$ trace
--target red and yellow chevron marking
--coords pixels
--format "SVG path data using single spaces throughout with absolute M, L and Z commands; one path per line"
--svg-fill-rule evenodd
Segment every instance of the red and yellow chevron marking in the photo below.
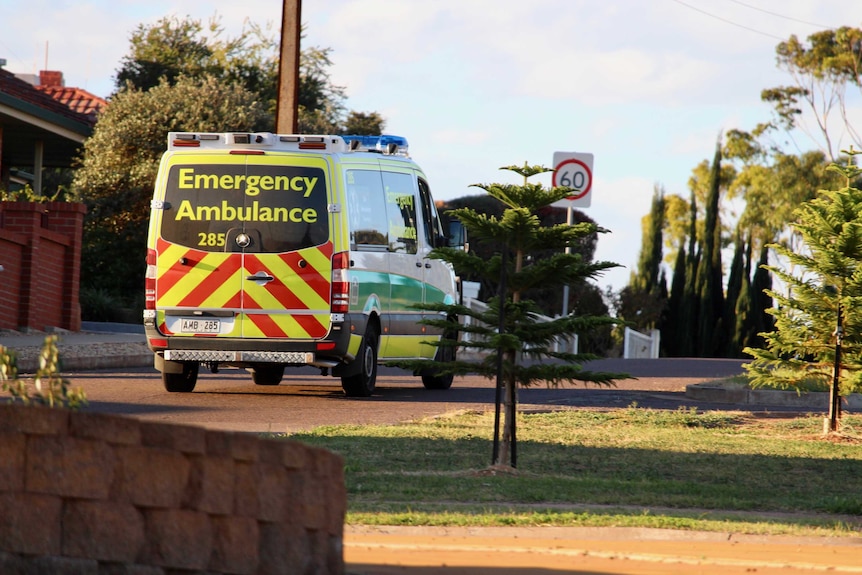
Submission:
M 157 242 L 158 259 L 156 304 L 158 308 L 206 308 L 231 309 L 241 313 L 237 324 L 242 326 L 241 335 L 245 337 L 320 338 L 328 332 L 329 326 L 331 257 L 333 249 L 331 242 L 318 246 L 284 254 L 246 254 L 202 251 L 172 244 L 159 238 Z M 245 278 L 258 272 L 264 272 L 274 277 L 273 281 L 259 283 Z M 235 336 L 240 334 L 232 333 L 223 336 Z

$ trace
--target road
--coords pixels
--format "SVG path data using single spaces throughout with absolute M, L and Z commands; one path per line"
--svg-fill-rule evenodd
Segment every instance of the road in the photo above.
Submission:
M 376 393 L 370 398 L 348 398 L 343 395 L 338 379 L 320 376 L 317 370 L 306 368 L 287 371 L 280 386 L 255 386 L 246 370 L 230 369 L 213 374 L 202 369 L 195 391 L 187 394 L 174 394 L 165 392 L 158 373 L 150 367 L 121 370 L 81 372 L 67 375 L 73 387 L 83 387 L 90 402 L 89 411 L 128 415 L 143 419 L 235 431 L 284 433 L 305 430 L 322 425 L 351 424 L 388 424 L 441 414 L 455 410 L 490 410 L 494 403 L 494 382 L 475 376 L 457 377 L 451 389 L 442 391 L 425 390 L 419 379 L 406 372 L 382 367 Z M 674 410 L 681 405 L 696 405 L 684 394 L 686 385 L 741 372 L 739 360 L 603 360 L 588 366 L 597 370 L 632 373 L 639 379 L 620 380 L 614 388 L 568 386 L 552 389 L 542 386 L 519 390 L 521 410 L 549 408 L 555 406 L 582 407 L 626 407 L 635 402 L 640 406 Z

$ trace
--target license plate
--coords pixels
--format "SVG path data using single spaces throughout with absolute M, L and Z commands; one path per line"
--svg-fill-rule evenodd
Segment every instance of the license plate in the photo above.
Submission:
M 216 334 L 220 333 L 220 321 L 212 319 L 182 319 L 180 331 L 183 333 L 208 334 Z

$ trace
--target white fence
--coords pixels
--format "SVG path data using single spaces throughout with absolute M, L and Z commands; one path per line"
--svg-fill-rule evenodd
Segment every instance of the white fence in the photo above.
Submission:
M 624 353 L 623 357 L 627 359 L 640 358 L 644 358 L 655 359 L 659 357 L 660 337 L 660 332 L 657 330 L 652 330 L 650 335 L 644 334 L 626 327 L 624 334 Z

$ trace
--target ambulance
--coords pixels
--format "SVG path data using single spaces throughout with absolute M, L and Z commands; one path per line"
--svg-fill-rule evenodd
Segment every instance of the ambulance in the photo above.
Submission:
M 148 343 L 167 392 L 192 392 L 202 365 L 214 373 L 224 367 L 248 369 L 255 385 L 279 385 L 286 367 L 313 366 L 323 374 L 338 377 L 347 396 L 369 396 L 374 392 L 379 362 L 396 359 L 454 360 L 454 349 L 434 346 L 444 334 L 419 322 L 441 314 L 415 308 L 418 303 L 455 303 L 459 300 L 457 279 L 450 264 L 428 256 L 434 247 L 448 245 L 426 175 L 409 156 L 406 138 L 394 136 L 283 135 L 268 133 L 171 133 L 159 168 L 151 204 L 146 262 L 144 324 Z M 418 374 L 427 389 L 448 389 L 453 376 L 428 371 Z

